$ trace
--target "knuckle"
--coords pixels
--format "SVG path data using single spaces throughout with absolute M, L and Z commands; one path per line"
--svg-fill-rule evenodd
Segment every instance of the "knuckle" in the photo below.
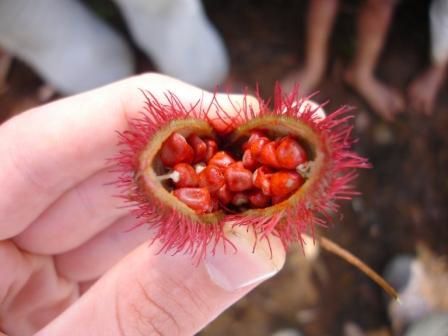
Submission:
M 179 335 L 181 330 L 176 318 L 171 311 L 171 309 L 165 308 L 164 304 L 141 282 L 136 280 L 131 295 L 128 287 L 117 292 L 118 297 L 117 312 L 117 322 L 119 326 L 120 334 L 124 336 L 138 334 L 145 335 L 149 334 L 154 335 Z
M 86 186 L 87 185 L 81 185 L 74 189 L 74 194 L 78 200 L 80 205 L 81 205 L 82 210 L 90 217 L 98 216 L 97 209 L 94 204 L 95 204 L 94 200 L 92 199 Z
M 38 192 L 41 191 L 45 191 L 46 187 L 45 182 L 44 184 L 45 179 L 41 175 L 39 171 L 35 166 L 30 160 L 29 154 L 27 146 L 23 146 L 11 145 L 8 149 L 9 160 L 14 170 L 30 188 L 32 188 Z

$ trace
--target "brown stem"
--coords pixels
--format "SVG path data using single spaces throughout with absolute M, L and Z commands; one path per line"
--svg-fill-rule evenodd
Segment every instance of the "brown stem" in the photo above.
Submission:
M 395 300 L 399 301 L 399 297 L 397 291 L 382 277 L 362 261 L 348 251 L 332 241 L 324 237 L 319 237 L 319 241 L 322 248 L 338 256 L 354 266 L 367 275 L 371 279 L 375 282 L 389 295 Z

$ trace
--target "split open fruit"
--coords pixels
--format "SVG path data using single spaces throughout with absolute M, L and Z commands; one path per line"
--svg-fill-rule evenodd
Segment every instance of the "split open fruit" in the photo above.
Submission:
M 265 131 L 253 130 L 242 144 L 240 140 L 221 151 L 216 151 L 224 146 L 218 146 L 218 140 L 209 136 L 201 137 L 194 133 L 189 134 L 186 139 L 180 132 L 173 132 L 163 143 L 159 153 L 160 160 L 166 173 L 157 177 L 161 180 L 168 180 L 164 187 L 198 214 L 211 213 L 222 210 L 227 213 L 241 213 L 249 209 L 264 208 L 277 204 L 285 200 L 298 190 L 303 184 L 308 175 L 306 167 L 311 165 L 313 161 L 308 161 L 308 154 L 298 140 L 289 135 L 270 139 Z
M 174 253 L 182 252 L 203 256 L 208 246 L 212 249 L 221 241 L 226 241 L 223 229 L 224 224 L 251 226 L 260 238 L 273 234 L 279 237 L 286 247 L 291 241 L 300 241 L 304 232 L 314 232 L 314 225 L 324 225 L 338 209 L 337 199 L 350 199 L 355 193 L 350 184 L 356 176 L 355 168 L 365 168 L 369 166 L 368 162 L 351 151 L 351 127 L 347 122 L 352 118 L 347 107 L 343 107 L 323 119 L 320 106 L 296 99 L 296 95 L 282 96 L 278 89 L 273 106 L 269 107 L 260 99 L 256 108 L 245 105 L 238 111 L 224 111 L 216 102 L 204 109 L 183 106 L 174 95 L 167 95 L 167 100 L 163 103 L 149 93 L 146 94 L 147 108 L 140 119 L 132 120 L 130 129 L 120 134 L 123 148 L 116 160 L 122 174 L 118 182 L 123 189 L 123 197 L 135 207 L 136 215 L 155 229 L 156 236 L 163 244 L 163 249 Z M 224 134 L 213 128 L 208 116 L 211 107 L 217 110 L 217 115 L 228 126 Z

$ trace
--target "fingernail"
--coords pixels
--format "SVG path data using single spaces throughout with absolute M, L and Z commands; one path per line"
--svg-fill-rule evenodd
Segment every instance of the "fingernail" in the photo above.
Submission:
M 228 230 L 226 234 L 228 239 L 233 243 L 237 251 L 227 242 L 225 251 L 222 245 L 217 247 L 214 256 L 209 253 L 205 261 L 206 269 L 212 281 L 227 291 L 234 291 L 241 288 L 259 283 L 273 276 L 280 271 L 285 261 L 285 251 L 279 239 L 275 237 L 270 237 L 269 242 L 265 239 L 258 241 L 255 246 L 255 236 L 252 231 L 242 227 L 237 227 Z

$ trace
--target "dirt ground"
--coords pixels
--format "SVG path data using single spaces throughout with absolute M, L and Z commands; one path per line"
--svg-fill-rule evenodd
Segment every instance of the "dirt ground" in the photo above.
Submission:
M 343 217 L 323 233 L 381 272 L 388 261 L 397 253 L 415 253 L 416 242 L 423 241 L 439 254 L 448 254 L 448 213 L 446 205 L 448 198 L 448 152 L 445 148 L 448 143 L 448 104 L 447 85 L 441 90 L 433 116 L 425 117 L 408 110 L 393 123 L 386 123 L 371 112 L 363 101 L 345 86 L 341 78 L 342 70 L 353 55 L 355 48 L 355 20 L 360 1 L 344 1 L 332 39 L 331 55 L 327 75 L 321 86 L 317 101 L 331 99 L 329 110 L 347 103 L 357 107 L 355 131 L 359 141 L 356 146 L 357 151 L 370 159 L 375 168 L 361 173 L 357 185 L 362 195 L 343 206 Z M 298 249 L 293 247 L 285 268 L 278 276 L 259 287 L 239 303 L 232 307 L 199 334 L 204 335 L 270 335 L 279 330 L 288 329 L 299 330 L 308 336 L 343 335 L 344 325 L 352 321 L 365 330 L 378 330 L 389 326 L 382 291 L 361 273 L 336 257 L 323 252 L 314 264 L 307 263 Z M 304 46 L 303 37 L 306 1 L 287 0 L 206 0 L 206 11 L 225 39 L 232 61 L 232 81 L 238 85 L 259 83 L 263 96 L 270 96 L 275 82 L 301 64 Z M 394 86 L 404 91 L 410 81 L 428 62 L 428 36 L 427 3 L 416 0 L 401 1 L 397 9 L 392 29 L 378 68 L 378 76 Z M 37 89 L 42 83 L 22 62 L 14 61 L 5 87 L 0 92 L 0 108 L 2 120 L 37 103 Z M 141 57 L 139 70 L 150 70 L 150 64 Z M 108 19 L 122 26 L 113 12 Z

